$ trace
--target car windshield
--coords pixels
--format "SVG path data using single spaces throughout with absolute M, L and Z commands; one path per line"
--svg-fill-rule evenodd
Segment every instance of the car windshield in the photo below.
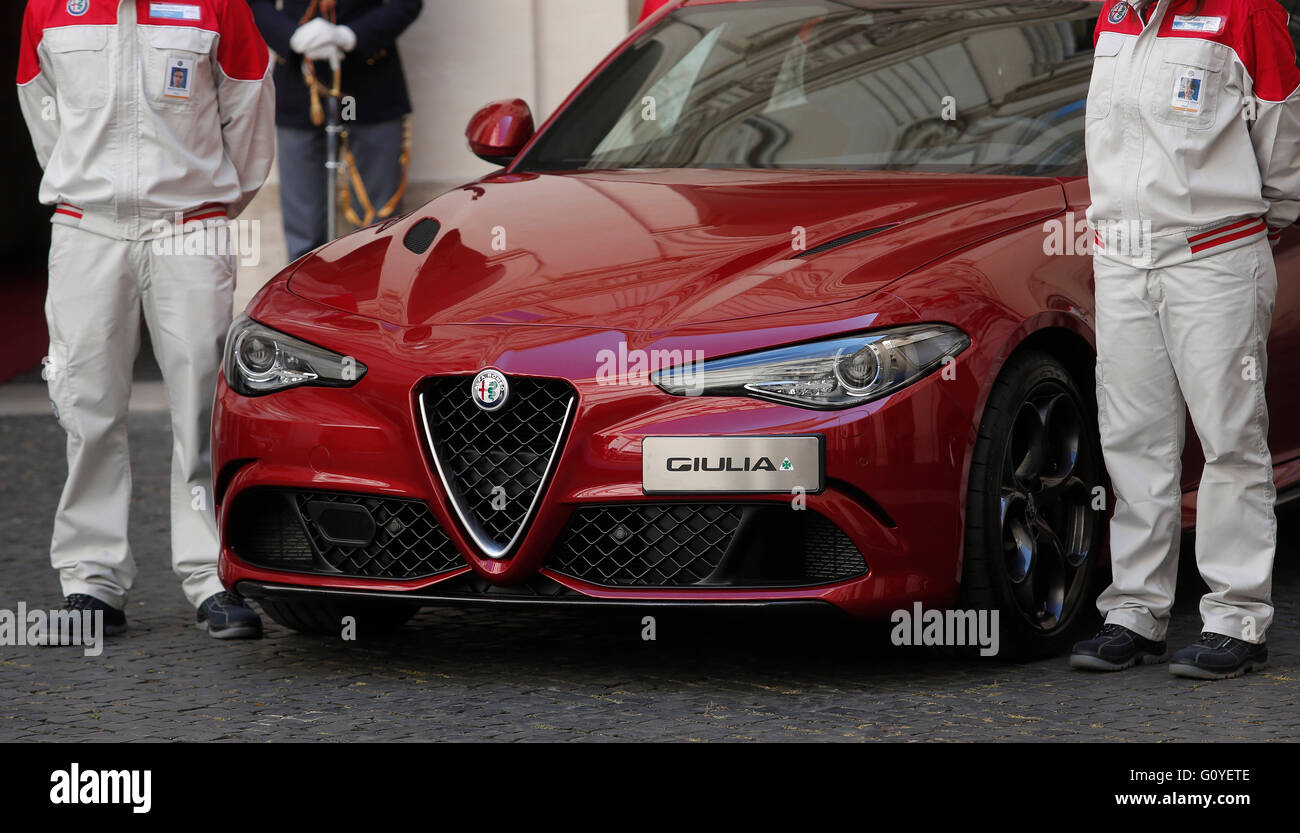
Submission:
M 1089 2 L 858 3 L 763 0 L 690 6 L 674 11 L 622 52 L 564 110 L 515 167 L 519 170 L 558 170 L 715 167 L 734 168 L 898 170 L 1060 176 L 1084 174 L 1083 127 L 1097 5 Z

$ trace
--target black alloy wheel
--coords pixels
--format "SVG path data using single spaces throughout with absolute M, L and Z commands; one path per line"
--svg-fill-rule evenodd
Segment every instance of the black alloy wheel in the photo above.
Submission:
M 1017 658 L 1054 654 L 1068 647 L 1082 625 L 1094 623 L 1097 567 L 1104 539 L 1108 496 L 1092 398 L 1082 396 L 1068 370 L 1049 354 L 1033 351 L 1013 356 L 995 384 L 983 416 L 973 458 L 969 486 L 963 589 L 967 602 L 976 609 L 998 609 L 1003 653 Z

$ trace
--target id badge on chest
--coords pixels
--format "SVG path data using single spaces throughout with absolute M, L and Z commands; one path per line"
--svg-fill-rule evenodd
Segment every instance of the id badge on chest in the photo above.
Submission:
M 164 92 L 164 97 L 175 100 L 187 100 L 191 98 L 195 61 L 191 58 L 172 55 L 166 62 L 166 80 Z
M 1175 110 L 1186 113 L 1197 114 L 1201 112 L 1204 97 L 1205 77 L 1205 70 L 1194 67 L 1180 67 L 1175 76 L 1170 107 Z

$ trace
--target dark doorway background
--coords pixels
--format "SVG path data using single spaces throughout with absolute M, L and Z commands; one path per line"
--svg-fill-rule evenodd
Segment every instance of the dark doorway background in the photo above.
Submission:
M 0 81 L 0 159 L 5 163 L 0 210 L 0 345 L 0 384 L 22 371 L 37 367 L 47 348 L 47 337 L 43 311 L 46 279 L 46 258 L 49 246 L 51 209 L 38 203 L 37 196 L 41 172 L 19 109 L 15 84 L 23 14 L 26 4 L 20 0 L 8 0 L 0 5 L 0 55 L 8 56 L 2 65 L 5 75 Z

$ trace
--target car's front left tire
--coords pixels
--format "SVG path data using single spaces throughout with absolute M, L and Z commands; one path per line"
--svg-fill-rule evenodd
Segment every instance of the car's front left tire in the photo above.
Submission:
M 1106 527 L 1105 471 L 1091 397 L 1084 396 L 1067 368 L 1052 355 L 1032 349 L 1012 356 L 995 382 L 983 414 L 973 455 L 969 481 L 963 571 L 963 596 L 969 608 L 999 611 L 1000 653 L 1013 659 L 1055 655 L 1067 649 L 1082 627 L 1095 623 L 1096 576 Z

